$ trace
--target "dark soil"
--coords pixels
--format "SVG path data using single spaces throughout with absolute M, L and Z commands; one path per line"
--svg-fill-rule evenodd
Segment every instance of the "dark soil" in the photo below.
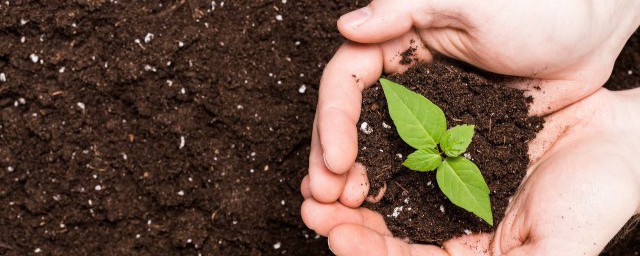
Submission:
M 401 75 L 391 76 L 391 80 L 402 84 L 426 97 L 444 110 L 449 127 L 470 123 L 476 126 L 474 139 L 466 155 L 479 167 L 490 189 L 494 223 L 500 223 L 508 204 L 508 198 L 514 194 L 526 172 L 529 161 L 527 144 L 543 126 L 543 118 L 527 117 L 529 98 L 525 97 L 523 91 L 504 87 L 499 79 L 451 61 L 439 60 L 431 64 L 420 64 Z M 383 215 L 394 235 L 409 238 L 414 242 L 438 243 L 465 232 L 491 231 L 493 228 L 474 215 L 452 204 L 438 188 L 434 173 L 422 173 L 411 171 L 400 164 L 414 150 L 399 138 L 389 115 L 381 86 L 377 85 L 364 92 L 364 100 L 360 122 L 366 122 L 374 129 L 369 135 L 361 131 L 359 135 L 360 154 L 359 159 L 368 169 L 372 187 L 370 193 L 376 195 L 383 183 L 387 185 L 386 193 L 381 203 L 368 205 Z
M 611 90 L 622 90 L 640 87 L 640 30 L 635 32 L 626 44 L 616 62 L 610 78 L 605 85 L 605 87 Z
M 337 17 L 363 3 L 353 1 L 263 1 L 257 0 L 217 1 L 214 10 L 211 1 L 199 0 L 161 1 L 34 1 L 13 0 L 0 2 L 0 71 L 7 80 L 0 81 L 0 255 L 28 255 L 40 252 L 45 255 L 327 255 L 326 241 L 304 227 L 298 212 L 302 199 L 299 193 L 300 181 L 307 171 L 307 156 L 320 76 L 325 64 L 342 41 L 335 27 Z

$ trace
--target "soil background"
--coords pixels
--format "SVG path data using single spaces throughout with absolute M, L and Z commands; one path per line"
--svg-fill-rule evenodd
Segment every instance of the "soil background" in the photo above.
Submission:
M 0 86 L 0 255 L 208 255 L 329 255 L 325 240 L 305 228 L 298 213 L 302 201 L 298 186 L 307 169 L 308 148 L 317 95 L 317 84 L 324 66 L 343 40 L 335 28 L 337 17 L 360 5 L 363 1 L 265 0 L 216 1 L 192 0 L 168 1 L 109 1 L 91 0 L 61 1 L 17 1 L 0 2 L 0 70 L 6 79 Z
M 341 14 L 367 3 L 359 0 L 282 0 L 274 1 L 254 0 L 220 1 L 188 0 L 171 1 L 63 0 L 46 1 L 11 0 L 0 2 L 0 74 L 0 118 L 0 255 L 325 255 L 329 254 L 325 240 L 305 228 L 299 216 L 299 183 L 306 171 L 308 149 L 320 75 L 325 64 L 343 40 L 335 28 L 335 21 Z M 620 249 L 621 255 L 629 255 L 639 244 L 629 240 L 634 249 Z M 635 75 L 639 73 L 637 57 L 635 62 Z

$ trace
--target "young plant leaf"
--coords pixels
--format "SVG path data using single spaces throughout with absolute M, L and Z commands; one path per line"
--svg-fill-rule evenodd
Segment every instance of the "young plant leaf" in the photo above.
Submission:
M 394 123 L 401 138 L 408 144 L 414 148 L 419 149 L 435 149 L 446 129 L 446 121 L 445 116 L 442 110 L 423 96 L 411 91 L 403 86 L 385 79 L 380 79 L 388 105 L 390 115 Z
M 442 158 L 439 153 L 434 149 L 420 149 L 409 155 L 403 163 L 403 165 L 412 170 L 417 171 L 423 171 L 421 172 L 431 171 L 435 170 L 442 162 Z
M 452 158 L 446 158 L 438 168 L 436 175 L 438 185 L 444 194 L 448 197 L 451 202 L 460 207 L 477 215 L 491 225 L 493 225 L 493 218 L 491 210 L 491 204 L 489 198 L 489 189 L 476 165 L 464 157 L 454 157 Z
M 440 143 L 440 147 L 444 152 L 447 156 L 454 157 L 458 156 L 465 152 L 470 144 L 472 140 L 474 134 L 474 130 L 475 126 L 471 125 L 459 125 L 461 126 L 456 126 L 446 131 L 443 135 Z

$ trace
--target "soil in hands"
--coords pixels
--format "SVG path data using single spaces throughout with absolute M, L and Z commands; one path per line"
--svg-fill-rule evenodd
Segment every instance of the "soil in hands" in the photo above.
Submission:
M 444 110 L 449 127 L 464 124 L 472 124 L 476 126 L 474 139 L 465 156 L 473 161 L 480 169 L 490 189 L 494 223 L 499 223 L 503 217 L 509 198 L 514 194 L 526 172 L 528 162 L 528 144 L 543 127 L 544 119 L 527 115 L 531 98 L 525 97 L 524 91 L 503 87 L 504 78 L 495 77 L 449 60 L 439 59 L 430 64 L 419 64 L 403 74 L 388 78 L 426 97 Z M 364 92 L 359 135 L 359 160 L 367 167 L 372 187 L 369 194 L 374 195 L 386 184 L 387 189 L 383 199 L 378 204 L 366 204 L 366 206 L 381 213 L 395 236 L 409 238 L 412 242 L 427 243 L 439 243 L 452 237 L 470 232 L 490 232 L 493 228 L 471 213 L 452 204 L 438 188 L 434 172 L 421 173 L 409 170 L 401 164 L 414 150 L 400 139 L 389 115 L 382 88 L 377 84 Z

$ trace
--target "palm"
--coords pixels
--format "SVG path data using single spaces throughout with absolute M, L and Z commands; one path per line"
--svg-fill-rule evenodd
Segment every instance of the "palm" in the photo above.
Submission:
M 307 224 L 321 234 L 329 236 L 332 250 L 339 255 L 357 255 L 374 252 L 384 255 L 419 255 L 423 254 L 447 255 L 492 254 L 525 255 L 596 255 L 636 211 L 639 205 L 621 202 L 638 202 L 638 189 L 633 166 L 628 164 L 634 153 L 626 154 L 615 151 L 630 141 L 621 142 L 620 138 L 627 138 L 621 130 L 614 131 L 600 124 L 612 123 L 609 113 L 617 108 L 612 102 L 612 93 L 602 90 L 591 97 L 550 117 L 546 128 L 531 145 L 533 158 L 537 159 L 532 165 L 524 182 L 512 201 L 507 212 L 492 241 L 489 235 L 475 235 L 455 238 L 445 244 L 445 251 L 436 246 L 410 245 L 392 237 L 380 215 L 363 208 L 353 209 L 338 204 L 321 204 L 309 198 L 303 206 L 303 215 Z M 571 129 L 571 134 L 567 136 L 562 134 Z

